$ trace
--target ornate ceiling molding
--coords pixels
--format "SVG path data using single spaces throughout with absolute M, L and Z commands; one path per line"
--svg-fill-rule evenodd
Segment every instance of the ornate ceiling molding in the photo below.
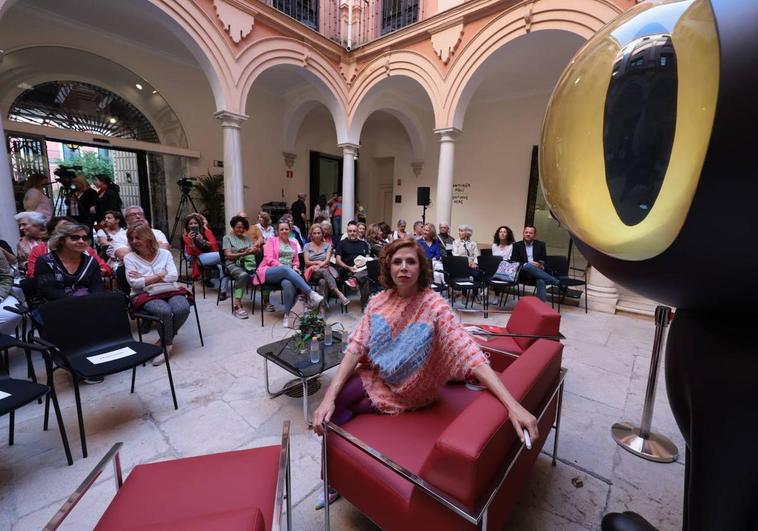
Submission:
M 213 0 L 213 4 L 218 18 L 234 43 L 238 44 L 248 36 L 252 31 L 255 20 L 254 15 L 258 13 L 253 10 L 246 4 L 237 0 Z

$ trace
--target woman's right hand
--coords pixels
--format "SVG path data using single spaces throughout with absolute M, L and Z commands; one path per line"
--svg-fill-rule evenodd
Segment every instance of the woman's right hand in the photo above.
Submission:
M 319 435 L 323 435 L 323 423 L 330 421 L 332 415 L 335 409 L 335 405 L 334 401 L 327 398 L 324 398 L 319 406 L 314 413 L 313 420 L 313 428 L 315 433 Z

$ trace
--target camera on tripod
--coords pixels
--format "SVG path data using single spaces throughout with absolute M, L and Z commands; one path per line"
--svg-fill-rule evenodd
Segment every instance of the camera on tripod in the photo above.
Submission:
M 55 181 L 61 185 L 61 188 L 66 194 L 74 190 L 73 179 L 77 176 L 77 172 L 81 172 L 83 166 L 79 165 L 65 165 L 61 164 L 53 172 L 56 177 Z
M 189 194 L 193 186 L 193 181 L 197 181 L 197 177 L 181 177 L 176 181 L 181 190 L 182 194 Z

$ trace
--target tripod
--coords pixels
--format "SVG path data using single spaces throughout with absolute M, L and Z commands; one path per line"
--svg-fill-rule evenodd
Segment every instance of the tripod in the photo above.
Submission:
M 62 216 L 68 214 L 68 206 L 70 203 L 69 199 L 71 194 L 71 190 L 65 185 L 61 184 L 58 189 L 57 197 L 55 198 L 53 210 L 53 216 Z
M 182 195 L 178 204 L 174 222 L 174 223 L 169 236 L 169 241 L 173 241 L 176 229 L 180 222 L 182 217 L 182 213 L 188 202 L 192 207 L 194 212 L 199 212 L 193 200 L 190 195 L 191 187 L 180 186 Z

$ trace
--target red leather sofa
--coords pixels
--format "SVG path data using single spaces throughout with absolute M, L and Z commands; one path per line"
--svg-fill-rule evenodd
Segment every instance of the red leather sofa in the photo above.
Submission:
M 282 504 L 286 502 L 287 510 L 286 530 L 291 528 L 289 436 L 289 421 L 285 421 L 281 445 L 264 447 L 137 465 L 122 484 L 118 453 L 123 443 L 117 443 L 95 468 L 44 529 L 56 530 L 112 458 L 116 472 L 117 493 L 94 529 L 99 531 L 132 530 L 234 531 L 264 531 L 281 529 Z
M 358 416 L 339 427 L 327 422 L 322 457 L 325 483 L 337 489 L 344 497 L 383 529 L 390 531 L 427 529 L 444 530 L 502 529 L 551 427 L 560 429 L 560 406 L 565 370 L 561 369 L 562 345 L 556 341 L 538 339 L 519 356 L 508 356 L 509 364 L 499 375 L 512 394 L 537 417 L 541 436 L 529 451 L 521 444 L 502 404 L 486 391 L 473 391 L 460 384 L 448 384 L 443 388 L 440 399 L 430 407 L 394 416 L 366 414 Z M 328 507 L 325 516 L 328 529 Z
M 489 354 L 492 367 L 497 371 L 502 371 L 509 363 L 508 358 L 499 354 L 506 353 L 519 355 L 541 337 L 557 340 L 563 337 L 560 333 L 560 323 L 561 315 L 549 306 L 533 296 L 521 297 L 515 306 L 505 327 L 477 324 L 473 326 L 495 335 L 473 335 L 484 351 Z

